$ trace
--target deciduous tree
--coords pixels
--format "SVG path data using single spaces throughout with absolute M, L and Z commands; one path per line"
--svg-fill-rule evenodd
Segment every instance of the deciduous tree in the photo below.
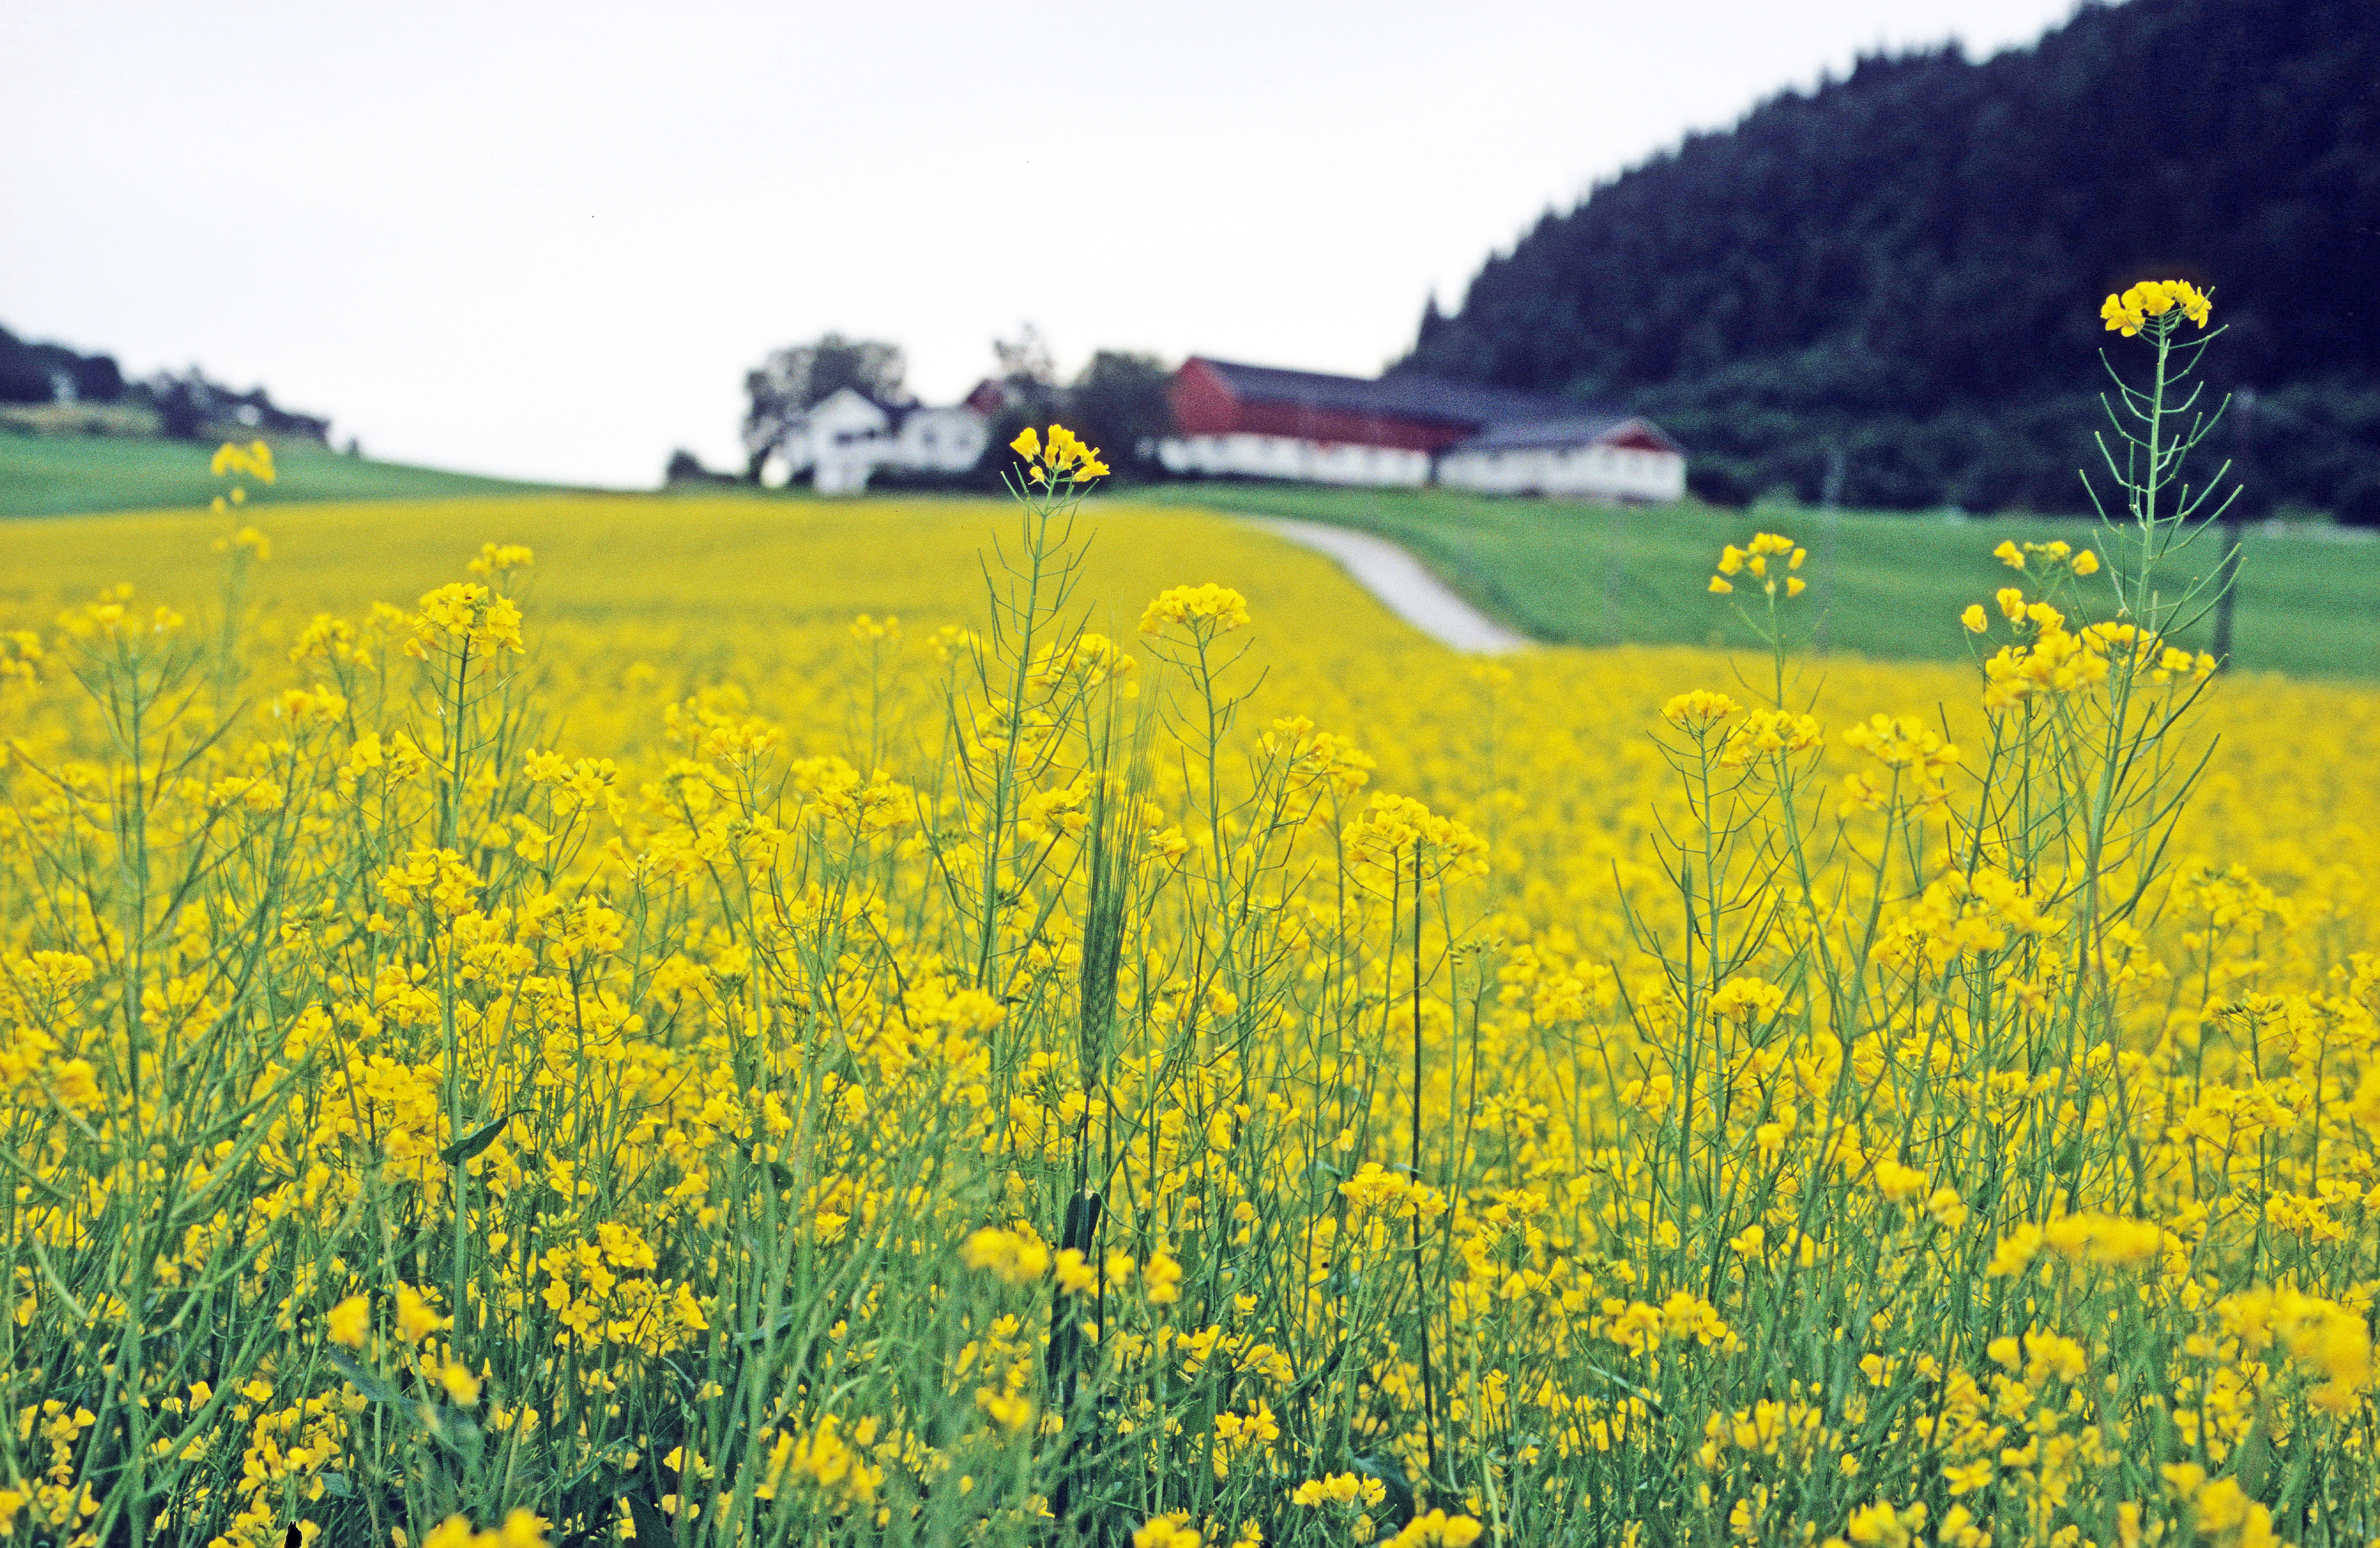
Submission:
M 899 345 L 884 341 L 854 339 L 831 332 L 813 341 L 777 349 L 746 377 L 747 405 L 741 436 L 747 455 L 747 478 L 757 483 L 766 460 L 783 444 L 808 409 L 846 386 L 887 403 L 905 400 L 905 357 Z

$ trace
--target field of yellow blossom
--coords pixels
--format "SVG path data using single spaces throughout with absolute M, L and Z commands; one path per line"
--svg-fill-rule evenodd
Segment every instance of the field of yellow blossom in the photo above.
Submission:
M 1320 559 L 1214 516 L 1076 503 L 1075 447 L 1053 434 L 1021 500 L 814 506 L 568 497 L 143 516 L 0 527 L 0 1080 L 8 1089 L 0 1534 L 26 1542 L 531 1548 L 540 1543 L 1623 1544 L 2365 1544 L 2380 1537 L 2371 1342 L 2380 1106 L 2380 692 L 2208 671 L 2155 635 L 2153 550 L 2008 549 L 2006 589 L 1961 618 L 1976 666 L 1898 666 L 1799 654 L 1801 549 L 1755 534 L 1676 582 L 1679 607 L 1742 607 L 1789 648 L 1755 659 L 1683 649 L 1541 650 L 1485 665 L 1413 635 Z

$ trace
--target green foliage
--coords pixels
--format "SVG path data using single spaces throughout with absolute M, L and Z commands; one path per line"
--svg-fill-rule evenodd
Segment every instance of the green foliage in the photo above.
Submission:
M 940 482 L 985 490 L 998 490 L 1014 460 L 1008 444 L 1026 428 L 1043 430 L 1055 422 L 1074 428 L 1087 444 L 1100 449 L 1103 460 L 1124 483 L 1164 478 L 1153 455 L 1143 457 L 1139 449 L 1172 432 L 1168 369 L 1156 355 L 1104 348 L 1095 352 L 1071 383 L 1060 384 L 1045 346 L 1028 327 L 1022 341 L 995 345 L 1006 401 L 991 417 L 986 451 L 977 468 L 964 478 Z
M 877 340 L 853 340 L 831 331 L 816 341 L 778 349 L 746 377 L 747 410 L 742 433 L 747 458 L 747 477 L 757 481 L 762 466 L 810 408 L 845 386 L 887 403 L 904 401 L 905 357 L 899 345 Z
M 47 404 L 56 398 L 58 378 L 67 380 L 78 402 L 112 403 L 124 396 L 126 384 L 115 358 L 103 355 L 85 357 L 65 346 L 24 341 L 6 328 L 0 328 L 0 404 Z
M 1128 478 L 1148 478 L 1158 472 L 1153 456 L 1142 456 L 1141 448 L 1172 432 L 1172 419 L 1168 392 L 1171 373 L 1157 357 L 1143 353 L 1102 349 L 1095 354 L 1064 394 L 1062 418 L 1090 444 L 1102 448 L 1107 465 Z
M 1662 419 L 1695 454 L 1697 490 L 1733 502 L 1782 484 L 1815 501 L 1834 469 L 1851 504 L 2072 511 L 2088 509 L 2076 474 L 2095 413 L 2099 297 L 2139 278 L 2178 276 L 2214 286 L 2217 313 L 2234 328 L 2215 388 L 2255 385 L 2275 414 L 2257 422 L 2255 487 L 2276 503 L 2301 502 L 2358 522 L 2380 522 L 2380 415 L 2367 385 L 2380 366 L 2380 333 L 2361 296 L 2380 260 L 2380 11 L 2359 0 L 2139 0 L 2118 8 L 2092 6 L 2034 47 L 1972 65 L 1954 50 L 1863 61 L 1848 79 L 1768 102 L 1726 133 L 1701 136 L 1606 185 L 1484 266 L 1454 316 L 1425 315 L 1412 367 L 1514 386 L 1621 397 Z
M 134 387 L 133 395 L 155 407 L 164 435 L 187 441 L 204 441 L 258 434 L 273 437 L 298 437 L 327 445 L 331 421 L 327 417 L 294 412 L 275 405 L 261 386 L 241 393 L 207 377 L 194 366 L 181 374 L 164 372 Z

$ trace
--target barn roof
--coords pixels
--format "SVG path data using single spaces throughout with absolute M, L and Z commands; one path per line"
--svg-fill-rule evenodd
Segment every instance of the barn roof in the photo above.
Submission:
M 1351 413 L 1474 426 L 1500 419 L 1564 412 L 1568 405 L 1533 394 L 1418 375 L 1397 375 L 1370 379 L 1267 367 L 1201 357 L 1242 400 L 1290 403 Z
M 1598 440 L 1634 417 L 1553 396 L 1410 373 L 1370 379 L 1251 365 L 1199 357 L 1242 401 L 1281 403 L 1379 417 L 1443 424 L 1480 430 L 1463 443 L 1466 447 L 1494 448 L 1580 443 Z
M 1613 412 L 1575 413 L 1560 418 L 1514 421 L 1493 424 L 1460 443 L 1458 449 L 1485 451 L 1588 445 L 1607 440 L 1624 428 L 1634 427 L 1665 447 L 1674 448 L 1676 443 L 1655 425 L 1638 417 Z

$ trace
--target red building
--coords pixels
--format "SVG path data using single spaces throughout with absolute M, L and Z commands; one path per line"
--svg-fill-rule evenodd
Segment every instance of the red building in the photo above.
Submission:
M 1192 357 L 1174 374 L 1170 392 L 1176 434 L 1160 445 L 1161 460 L 1176 473 L 1290 478 L 1331 483 L 1415 486 L 1434 482 L 1483 490 L 1583 495 L 1632 500 L 1670 500 L 1683 493 L 1683 455 L 1675 441 L 1644 417 L 1547 396 L 1415 375 L 1363 379 Z

